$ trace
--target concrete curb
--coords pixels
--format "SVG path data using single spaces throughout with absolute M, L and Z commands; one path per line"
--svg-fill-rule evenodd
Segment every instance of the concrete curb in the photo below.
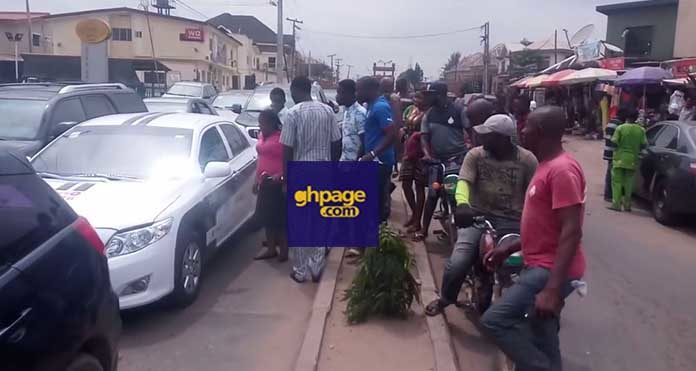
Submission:
M 433 316 L 429 316 L 425 315 L 427 325 L 433 349 L 433 356 L 435 363 L 435 371 L 458 371 L 459 368 L 448 325 L 443 315 Z M 412 247 L 416 262 L 416 266 L 421 282 L 420 293 L 424 308 L 430 302 L 438 298 L 437 291 L 438 291 L 425 244 L 422 242 L 407 241 Z M 408 206 L 401 191 L 401 205 L 408 211 Z M 402 188 L 398 186 L 398 191 Z
M 294 371 L 316 371 L 318 366 L 319 357 L 322 342 L 325 331 L 325 325 L 332 306 L 338 273 L 341 265 L 344 254 L 344 248 L 332 248 L 327 259 L 327 264 L 323 273 L 317 292 L 315 296 L 311 315 L 299 354 L 295 364 Z

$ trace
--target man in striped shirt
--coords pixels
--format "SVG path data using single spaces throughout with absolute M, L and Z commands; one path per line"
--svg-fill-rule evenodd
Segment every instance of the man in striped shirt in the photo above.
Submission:
M 605 176 L 604 200 L 608 202 L 612 202 L 612 177 L 611 173 L 613 165 L 613 155 L 617 145 L 612 140 L 614 133 L 618 126 L 624 123 L 627 109 L 623 107 L 618 110 L 617 116 L 609 121 L 604 134 L 605 144 L 603 156 L 603 159 L 607 161 L 607 168 Z
M 328 105 L 312 100 L 311 93 L 312 82 L 306 77 L 301 76 L 294 79 L 291 84 L 291 94 L 296 105 L 289 109 L 282 127 L 280 141 L 284 146 L 284 154 L 285 174 L 287 174 L 287 162 L 292 161 L 338 161 L 341 155 L 341 133 L 333 111 Z M 326 247 L 297 247 L 292 249 L 293 255 L 293 271 L 290 277 L 298 283 L 304 282 L 308 277 L 317 282 L 325 265 L 325 257 Z

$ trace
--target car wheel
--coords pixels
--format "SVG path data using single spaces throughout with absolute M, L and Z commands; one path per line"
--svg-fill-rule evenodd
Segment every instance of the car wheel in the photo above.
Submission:
M 652 205 L 653 213 L 655 220 L 664 225 L 674 225 L 676 217 L 675 214 L 670 211 L 667 206 L 668 202 L 668 193 L 667 188 L 663 181 L 659 181 L 656 185 L 653 192 Z
M 180 241 L 177 242 L 175 263 L 174 267 L 175 271 L 174 290 L 172 294 L 172 300 L 175 305 L 182 307 L 188 306 L 195 301 L 200 291 L 203 269 L 203 247 L 202 238 L 197 234 L 191 231 L 184 231 L 181 235 Z
M 103 371 L 104 369 L 98 359 L 91 355 L 85 353 L 81 353 L 67 366 L 66 371 Z

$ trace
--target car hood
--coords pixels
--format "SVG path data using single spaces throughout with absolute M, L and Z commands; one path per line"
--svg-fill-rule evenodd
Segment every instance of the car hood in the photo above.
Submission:
M 183 182 L 178 181 L 166 182 L 105 181 L 79 180 L 45 179 L 48 184 L 61 195 L 76 212 L 87 219 L 93 227 L 119 230 L 129 227 L 151 223 L 170 205 L 177 199 L 183 190 Z
M 0 150 L 9 150 L 20 154 L 24 156 L 32 156 L 40 150 L 42 146 L 40 141 L 29 141 L 7 140 L 2 140 L 0 143 Z

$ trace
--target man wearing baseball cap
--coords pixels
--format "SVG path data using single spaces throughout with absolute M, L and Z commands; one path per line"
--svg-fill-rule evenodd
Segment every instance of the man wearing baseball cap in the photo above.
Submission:
M 467 274 L 479 257 L 479 243 L 481 236 L 481 231 L 470 226 L 472 217 L 478 215 L 486 216 L 496 229 L 498 238 L 510 233 L 519 233 L 521 216 L 527 187 L 538 165 L 537 158 L 529 151 L 514 144 L 512 139 L 516 134 L 516 125 L 508 115 L 499 114 L 489 117 L 483 124 L 473 127 L 479 141 L 482 145 L 474 148 L 467 153 L 460 171 L 456 192 L 457 209 L 455 215 L 458 231 L 457 241 L 445 268 L 440 292 L 441 296 L 426 306 L 426 315 L 435 315 L 440 314 L 447 305 L 456 303 L 459 292 Z M 478 309 L 482 313 L 489 307 L 492 293 L 492 282 L 484 282 L 483 292 L 487 292 Z

